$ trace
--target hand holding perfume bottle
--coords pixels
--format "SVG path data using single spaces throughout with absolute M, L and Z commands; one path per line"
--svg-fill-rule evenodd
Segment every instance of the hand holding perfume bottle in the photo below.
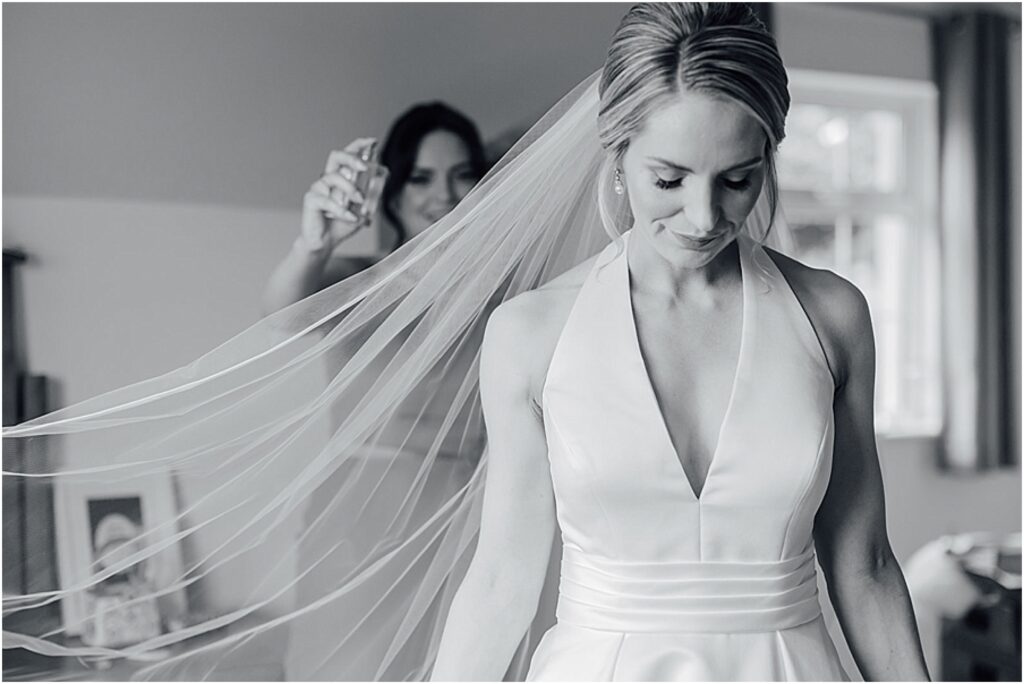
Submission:
M 362 228 L 370 225 L 377 210 L 388 172 L 375 158 L 377 140 L 370 138 L 355 140 L 343 150 L 333 151 L 330 155 L 323 175 L 311 186 L 304 199 L 300 243 L 311 252 L 329 251 Z

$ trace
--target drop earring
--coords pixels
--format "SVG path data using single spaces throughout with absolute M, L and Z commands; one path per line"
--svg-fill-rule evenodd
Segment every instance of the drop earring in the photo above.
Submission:
M 621 169 L 617 168 L 616 167 L 614 175 L 614 183 L 613 188 L 615 193 L 619 195 L 623 194 L 625 190 L 621 174 Z

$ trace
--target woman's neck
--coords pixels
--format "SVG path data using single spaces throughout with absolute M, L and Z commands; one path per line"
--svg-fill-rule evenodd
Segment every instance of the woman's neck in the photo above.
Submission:
M 400 245 L 402 231 L 389 219 L 383 215 L 380 224 L 380 249 L 383 254 L 389 254 L 397 249 Z
M 740 282 L 740 273 L 738 237 L 733 239 L 709 261 L 699 266 L 686 266 L 674 263 L 661 254 L 645 235 L 631 235 L 628 253 L 628 264 L 634 291 L 678 301 L 682 300 L 698 302 L 711 300 Z

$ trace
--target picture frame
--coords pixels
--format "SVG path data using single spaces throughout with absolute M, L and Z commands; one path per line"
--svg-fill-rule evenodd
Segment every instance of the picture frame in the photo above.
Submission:
M 148 533 L 145 543 L 150 544 L 172 539 L 177 531 L 176 519 L 177 511 L 171 472 L 159 473 L 115 481 L 58 479 L 54 494 L 57 555 L 61 590 L 72 590 L 83 585 L 94 573 L 90 569 L 96 557 L 109 552 L 111 545 L 134 535 Z M 169 543 L 166 547 L 147 560 L 140 570 L 155 589 L 163 589 L 180 580 L 184 571 L 181 549 L 179 543 Z M 73 637 L 82 637 L 87 629 L 86 620 L 89 598 L 85 590 L 72 591 L 61 602 L 61 615 L 65 633 Z M 187 609 L 184 589 L 179 588 L 159 598 L 159 618 L 164 621 L 183 618 Z M 104 548 L 96 549 L 97 542 Z

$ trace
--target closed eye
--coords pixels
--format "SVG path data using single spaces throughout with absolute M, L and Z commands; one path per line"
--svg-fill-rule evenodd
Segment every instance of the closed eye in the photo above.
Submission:
M 723 185 L 731 190 L 740 191 L 748 189 L 751 184 L 751 178 L 748 176 L 739 180 L 722 179 Z M 680 177 L 675 179 L 665 179 L 655 174 L 655 184 L 659 189 L 667 190 L 679 187 L 684 179 L 684 177 Z
M 728 188 L 733 190 L 740 191 L 750 188 L 751 183 L 750 176 L 740 180 L 733 180 L 727 179 L 723 180 L 723 184 Z
M 453 174 L 454 178 L 461 181 L 476 182 L 480 177 L 475 173 L 473 169 L 461 169 Z
M 678 187 L 681 185 L 683 178 L 681 177 L 676 179 L 670 180 L 663 179 L 656 175 L 655 180 L 655 185 L 661 189 L 666 190 Z

